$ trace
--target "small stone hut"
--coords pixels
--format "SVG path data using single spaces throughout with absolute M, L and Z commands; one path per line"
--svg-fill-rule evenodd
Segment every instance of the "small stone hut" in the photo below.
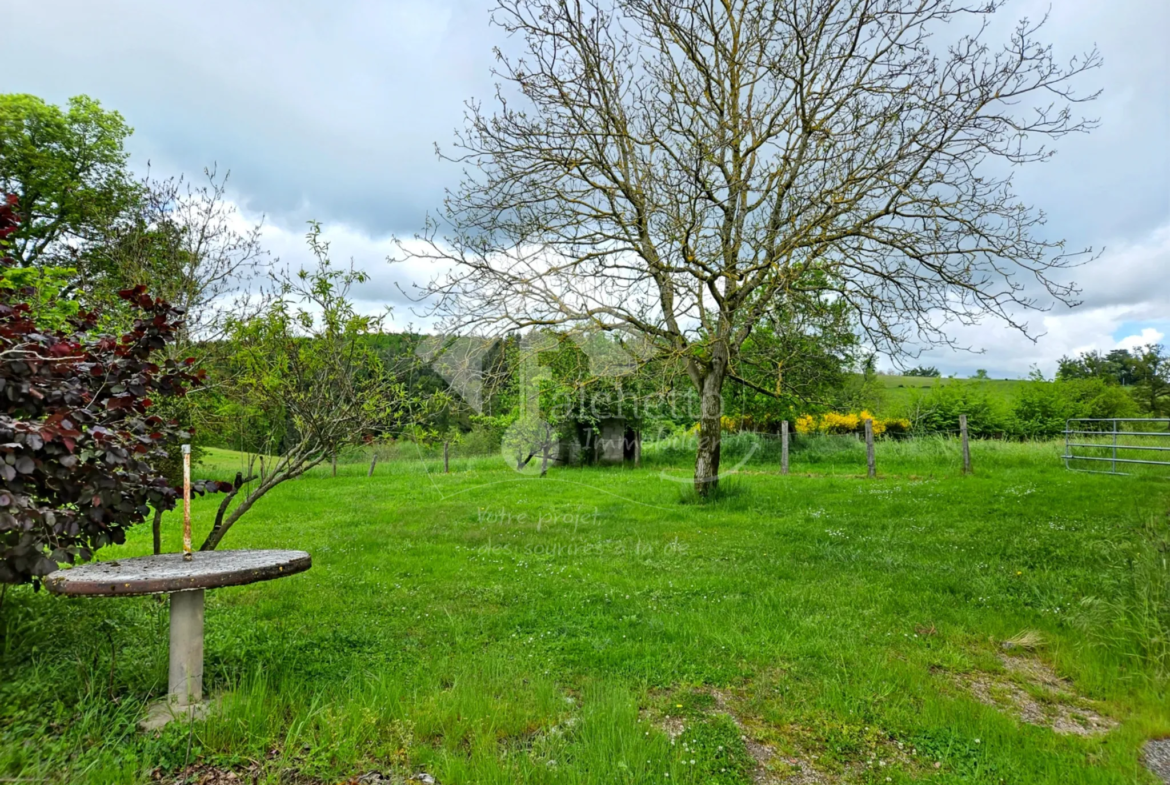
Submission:
M 600 419 L 596 430 L 586 423 L 578 421 L 569 436 L 565 437 L 558 443 L 555 458 L 559 463 L 571 465 L 576 464 L 640 464 L 641 454 L 641 433 L 627 418 L 614 416 Z

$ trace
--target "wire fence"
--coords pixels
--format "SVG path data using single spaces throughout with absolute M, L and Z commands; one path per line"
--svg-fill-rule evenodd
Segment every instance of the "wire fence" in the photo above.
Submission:
M 1011 442 L 969 438 L 962 423 L 959 428 L 868 438 L 865 431 L 843 434 L 798 433 L 790 427 L 787 434 L 768 431 L 742 431 L 721 436 L 721 467 L 751 471 L 804 472 L 826 470 L 877 476 L 883 466 L 949 463 L 964 474 L 976 473 L 978 461 L 999 460 L 1008 454 Z M 1069 419 L 1062 440 L 1038 440 L 1036 452 L 1029 452 L 1029 460 L 1050 461 L 1058 457 L 1068 469 L 1103 474 L 1170 475 L 1170 419 Z M 442 473 L 489 469 L 492 460 L 514 464 L 514 456 L 506 455 L 499 438 L 484 437 L 418 442 L 402 434 L 403 438 L 350 447 L 318 466 L 311 474 L 364 475 L 420 471 Z M 681 429 L 670 433 L 642 434 L 636 461 L 627 459 L 619 462 L 649 468 L 693 465 L 699 438 L 696 432 Z M 584 457 L 580 461 L 553 460 L 550 465 L 561 467 L 602 462 Z M 972 444 L 977 445 L 976 458 L 972 459 Z

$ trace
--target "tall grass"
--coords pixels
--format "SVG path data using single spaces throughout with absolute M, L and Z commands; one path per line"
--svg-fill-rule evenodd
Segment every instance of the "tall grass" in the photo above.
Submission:
M 1110 583 L 1102 582 L 1101 592 L 1083 598 L 1075 619 L 1079 628 L 1090 638 L 1107 647 L 1121 657 L 1135 660 L 1134 674 L 1159 681 L 1170 679 L 1170 528 L 1166 523 L 1166 516 L 1149 517 L 1144 525 L 1131 536 L 1120 537 L 1111 543 L 1110 549 L 1114 563 L 1113 573 L 1120 579 Z

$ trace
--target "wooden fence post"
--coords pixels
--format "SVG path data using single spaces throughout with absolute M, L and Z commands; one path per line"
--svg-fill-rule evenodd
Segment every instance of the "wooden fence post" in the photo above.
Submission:
M 375 468 L 378 458 L 378 456 L 375 447 L 370 465 L 367 476 L 372 477 L 374 473 Z
M 970 475 L 972 471 L 969 443 L 967 415 L 963 414 L 959 417 L 963 471 L 963 475 Z
M 443 453 L 444 473 L 449 473 L 449 442 L 445 441 L 443 447 Z
M 873 420 L 867 418 L 864 423 L 865 429 L 865 437 L 867 453 L 867 476 L 870 478 L 876 478 L 876 466 L 874 442 L 873 427 Z
M 786 420 L 781 422 L 781 473 L 785 475 L 789 474 L 789 422 Z

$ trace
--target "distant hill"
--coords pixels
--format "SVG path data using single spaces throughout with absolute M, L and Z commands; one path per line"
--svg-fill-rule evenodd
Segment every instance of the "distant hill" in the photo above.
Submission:
M 915 390 L 925 391 L 934 387 L 954 383 L 973 383 L 980 384 L 992 398 L 998 398 L 1006 402 L 1011 400 L 1020 389 L 1029 385 L 1048 383 L 1021 379 L 990 379 L 984 380 L 949 378 L 889 375 L 881 374 L 877 377 L 882 382 L 883 394 L 880 409 L 882 414 L 899 414 L 909 402 Z

